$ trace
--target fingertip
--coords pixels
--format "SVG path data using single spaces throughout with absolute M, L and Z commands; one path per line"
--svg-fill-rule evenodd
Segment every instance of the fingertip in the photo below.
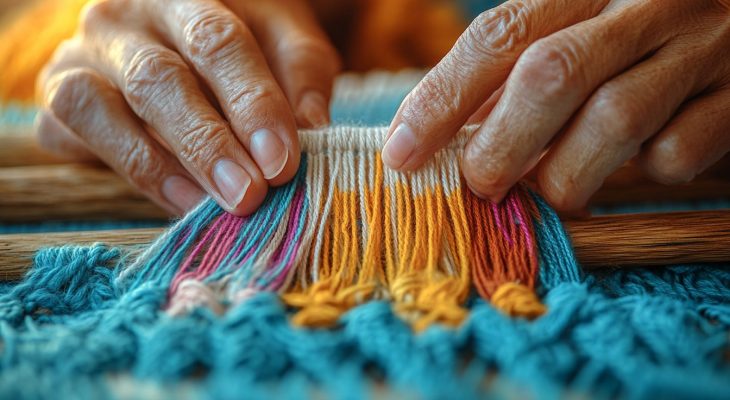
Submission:
M 257 211 L 257 210 L 265 200 L 268 189 L 267 181 L 252 181 L 241 198 L 240 201 L 232 206 L 230 206 L 225 202 L 218 199 L 219 205 L 231 214 L 243 217 L 248 216 Z
M 382 149 L 381 156 L 385 165 L 392 169 L 399 170 L 407 163 L 416 149 L 417 141 L 414 133 L 410 126 L 404 122 L 400 122 L 396 126 L 389 134 L 387 139 Z
M 239 163 L 229 159 L 224 158 L 216 162 L 213 169 L 213 180 L 216 186 L 217 190 L 213 195 L 217 201 L 227 212 L 240 216 L 245 216 L 253 213 L 256 209 L 264 200 L 268 187 L 266 182 L 257 170 L 252 171 L 253 168 L 246 169 Z
M 297 151 L 288 150 L 287 158 L 287 162 L 283 168 L 276 177 L 268 180 L 269 185 L 276 187 L 283 185 L 287 183 L 293 179 L 299 169 L 299 165 L 301 161 L 301 155 L 297 148 Z
M 242 200 L 234 207 L 226 210 L 230 213 L 239 216 L 248 216 L 254 213 L 264 201 L 268 188 L 265 182 L 259 183 L 254 181 L 248 188 Z

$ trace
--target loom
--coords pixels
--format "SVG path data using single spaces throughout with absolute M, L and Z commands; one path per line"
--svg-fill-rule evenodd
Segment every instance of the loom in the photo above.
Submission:
M 64 163 L 38 149 L 28 132 L 32 109 L 5 109 L 0 162 L 0 218 L 5 235 L 0 235 L 0 299 L 0 397 L 214 397 L 421 397 L 428 398 L 531 397 L 548 398 L 565 396 L 715 398 L 730 397 L 730 217 L 727 161 L 680 189 L 651 185 L 628 166 L 612 177 L 591 202 L 597 217 L 563 221 L 526 185 L 514 189 L 502 206 L 485 203 L 463 190 L 457 165 L 459 138 L 421 172 L 404 176 L 382 168 L 378 153 L 386 123 L 421 72 L 344 75 L 336 84 L 332 127 L 319 132 L 302 132 L 304 161 L 294 182 L 271 192 L 262 209 L 247 219 L 229 216 L 209 199 L 181 220 L 174 221 L 101 166 Z M 631 214 L 622 213 L 633 202 Z

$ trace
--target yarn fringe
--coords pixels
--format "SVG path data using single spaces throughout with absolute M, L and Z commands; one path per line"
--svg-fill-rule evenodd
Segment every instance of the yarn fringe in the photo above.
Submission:
M 461 149 L 470 132 L 464 131 L 421 170 L 405 174 L 384 168 L 379 153 L 386 129 L 342 127 L 302 133 L 303 162 L 292 183 L 272 190 L 260 211 L 243 218 L 225 213 L 209 199 L 173 227 L 119 277 L 133 279 L 132 286 L 151 281 L 169 288 L 168 312 L 178 316 L 202 306 L 220 313 L 262 291 L 280 292 L 285 303 L 298 310 L 292 318 L 296 326 L 333 327 L 344 313 L 362 303 L 378 299 L 389 299 L 395 312 L 419 331 L 434 323 L 457 326 L 466 318 L 465 303 L 473 287 L 484 298 L 509 315 L 533 319 L 546 311 L 534 292 L 538 273 L 538 258 L 533 222 L 539 215 L 533 197 L 524 186 L 514 189 L 501 204 L 493 204 L 474 197 L 463 185 L 458 161 Z

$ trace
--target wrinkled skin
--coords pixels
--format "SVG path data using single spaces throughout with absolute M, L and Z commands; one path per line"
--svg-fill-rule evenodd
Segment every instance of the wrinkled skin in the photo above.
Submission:
M 552 205 L 562 210 L 581 209 L 607 176 L 629 160 L 635 160 L 647 175 L 660 183 L 685 183 L 730 151 L 730 2 L 723 0 L 512 0 L 477 17 L 448 54 L 404 100 L 393 122 L 383 152 L 384 163 L 393 168 L 409 171 L 420 166 L 467 122 L 481 124 L 466 146 L 461 165 L 467 182 L 476 194 L 497 201 L 524 175 L 535 176 L 541 192 Z
M 282 184 L 294 177 L 300 157 L 296 126 L 313 127 L 328 124 L 328 104 L 333 80 L 340 67 L 338 56 L 317 22 L 309 1 L 301 0 L 218 1 L 214 0 L 103 0 L 87 5 L 75 36 L 61 45 L 39 78 L 38 87 L 41 110 L 37 123 L 41 145 L 59 154 L 76 159 L 101 159 L 139 190 L 175 215 L 192 208 L 207 192 L 227 210 L 241 216 L 253 212 L 263 200 L 268 187 Z
M 535 177 L 542 194 L 556 209 L 569 210 L 582 207 L 609 174 L 629 160 L 635 160 L 649 176 L 662 183 L 686 182 L 730 151 L 730 2 L 723 0 L 512 0 L 475 18 L 451 51 L 405 99 L 393 121 L 383 153 L 384 162 L 394 169 L 411 170 L 420 166 L 467 122 L 482 124 L 468 143 L 461 162 L 466 181 L 478 195 L 498 201 L 525 173 Z M 207 192 L 229 211 L 242 216 L 256 210 L 269 188 L 292 178 L 300 160 L 295 126 L 312 127 L 327 124 L 331 84 L 339 68 L 339 59 L 305 0 L 101 0 L 87 7 L 75 37 L 61 45 L 39 79 L 39 136 L 44 147 L 73 159 L 101 159 L 154 201 L 177 215 L 189 209 Z

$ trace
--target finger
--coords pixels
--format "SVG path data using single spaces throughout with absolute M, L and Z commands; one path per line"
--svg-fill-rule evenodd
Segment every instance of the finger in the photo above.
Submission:
M 724 88 L 691 101 L 685 105 L 677 116 L 673 118 L 665 128 L 646 145 L 639 158 L 641 165 L 648 176 L 661 183 L 672 184 L 688 182 L 730 152 L 730 86 Z
M 125 31 L 123 27 L 100 23 L 95 25 L 87 23 L 95 32 L 88 36 L 88 47 L 97 55 L 88 63 L 94 63 L 120 90 L 133 112 L 163 138 L 183 166 L 208 193 L 226 210 L 237 215 L 246 215 L 252 213 L 264 199 L 268 186 L 259 169 L 219 113 L 215 110 L 201 90 L 195 76 L 178 54 L 163 46 L 150 37 L 138 32 Z
M 334 78 L 339 72 L 341 63 L 336 51 L 321 28 L 307 1 L 299 0 L 282 1 L 277 0 L 254 2 L 227 2 L 235 13 L 244 17 L 246 22 L 258 40 L 276 78 L 283 89 L 295 114 L 299 126 L 313 128 L 329 124 L 329 104 Z
M 685 56 L 687 49 L 666 47 L 650 58 L 601 86 L 594 93 L 571 122 L 559 139 L 542 159 L 538 168 L 538 181 L 541 192 L 552 205 L 561 210 L 571 210 L 583 206 L 609 175 L 638 153 L 642 143 L 662 128 L 683 102 L 697 87 L 697 69 L 695 63 L 688 62 L 693 56 Z
M 531 44 L 540 38 L 596 15 L 608 1 L 582 1 L 576 2 L 568 0 L 526 0 L 509 2 L 479 15 L 462 35 L 449 53 L 411 92 L 402 103 L 389 129 L 389 138 L 383 149 L 383 161 L 391 168 L 407 170 L 416 168 L 449 140 L 504 81 L 521 53 Z
M 155 1 L 139 0 L 151 15 L 161 16 L 160 20 L 153 20 L 161 35 L 177 49 L 185 61 L 193 68 L 215 95 L 233 131 L 255 161 L 263 176 L 273 184 L 282 184 L 293 177 L 299 164 L 300 153 L 294 118 L 287 101 L 271 72 L 254 36 L 246 25 L 219 1 L 211 0 L 175 0 Z
M 96 155 L 86 147 L 80 139 L 62 122 L 52 113 L 45 110 L 39 110 L 36 116 L 35 123 L 35 130 L 39 145 L 46 150 L 65 159 L 79 161 L 90 161 L 97 160 Z
M 577 24 L 536 42 L 522 54 L 506 83 L 503 94 L 485 122 L 469 141 L 464 152 L 463 167 L 466 180 L 479 196 L 499 201 L 518 179 L 536 164 L 545 147 L 561 130 L 575 112 L 597 87 L 663 44 L 671 34 L 669 29 L 678 17 L 653 3 L 646 2 L 637 6 L 620 9 Z M 653 12 L 651 20 L 643 17 L 649 12 Z M 640 21 L 628 25 L 625 21 Z
M 504 91 L 504 84 L 500 88 L 493 92 L 484 104 L 482 104 L 476 112 L 470 116 L 466 123 L 467 124 L 475 124 L 482 123 L 493 109 Z
M 107 164 L 144 194 L 169 211 L 179 214 L 191 209 L 203 198 L 204 194 L 177 161 L 156 142 L 146 134 L 118 91 L 106 79 L 90 69 L 75 68 L 53 76 L 45 86 L 44 106 L 48 108 L 46 113 L 51 115 L 78 135 L 78 140 L 93 150 Z

